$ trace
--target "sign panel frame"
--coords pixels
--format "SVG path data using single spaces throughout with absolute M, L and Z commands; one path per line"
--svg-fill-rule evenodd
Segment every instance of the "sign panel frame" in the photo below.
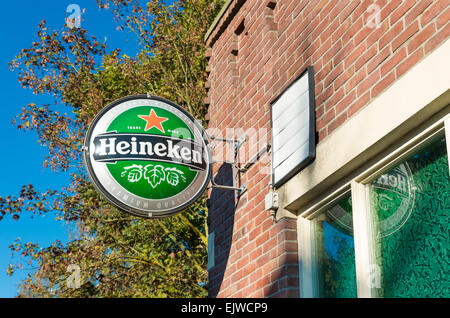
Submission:
M 271 122 L 272 157 L 272 185 L 274 189 L 278 188 L 300 171 L 315 160 L 316 152 L 316 129 L 315 106 L 315 94 L 314 71 L 313 66 L 308 66 L 305 70 L 288 85 L 274 100 L 270 102 Z M 309 111 L 308 122 L 309 126 L 307 130 L 308 137 L 307 154 L 305 158 L 299 162 L 291 169 L 279 178 L 276 174 L 276 168 L 274 165 L 274 153 L 278 150 L 274 144 L 274 115 L 273 108 L 277 101 L 295 84 L 305 76 L 307 76 L 308 88 L 308 95 Z

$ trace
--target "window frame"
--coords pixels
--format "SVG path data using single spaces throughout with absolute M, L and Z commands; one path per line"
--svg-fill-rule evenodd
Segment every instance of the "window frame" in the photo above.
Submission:
M 356 270 L 357 298 L 375 298 L 381 296 L 381 289 L 372 283 L 373 275 L 373 268 L 371 264 L 375 264 L 375 243 L 373 239 L 373 233 L 369 194 L 369 186 L 371 182 L 387 171 L 394 167 L 412 154 L 419 151 L 431 141 L 443 133 L 446 139 L 447 154 L 450 159 L 450 114 L 439 116 L 437 120 L 432 120 L 432 124 L 424 124 L 407 135 L 389 149 L 385 149 L 385 154 L 380 157 L 375 164 L 364 166 L 362 172 L 346 182 L 336 190 L 326 195 L 298 214 L 297 224 L 298 242 L 300 297 L 311 298 L 319 297 L 320 293 L 318 279 L 318 269 L 314 236 L 314 220 L 337 202 L 341 198 L 350 192 L 352 199 L 352 206 Z M 449 173 L 450 171 L 450 160 L 449 161 Z

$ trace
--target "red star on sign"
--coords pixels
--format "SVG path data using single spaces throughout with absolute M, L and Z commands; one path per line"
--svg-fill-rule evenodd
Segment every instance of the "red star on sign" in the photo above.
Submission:
M 162 125 L 162 122 L 164 122 L 168 120 L 168 118 L 160 117 L 158 117 L 153 109 L 152 109 L 149 115 L 138 115 L 138 117 L 146 121 L 146 125 L 145 130 L 146 131 L 154 127 L 158 129 L 162 132 L 165 133 L 165 131 Z

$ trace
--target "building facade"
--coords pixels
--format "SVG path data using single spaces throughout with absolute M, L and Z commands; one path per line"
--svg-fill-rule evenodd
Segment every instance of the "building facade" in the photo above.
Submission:
M 267 0 L 228 0 L 205 37 L 208 62 L 208 124 L 214 150 L 214 184 L 231 187 L 214 187 L 209 194 L 209 297 L 450 297 L 449 233 L 450 191 L 448 155 L 450 133 L 450 2 L 445 0 L 428 1 L 398 0 L 341 1 Z M 294 166 L 278 184 L 272 173 L 295 154 L 298 136 L 286 134 L 278 146 L 276 141 L 285 127 L 276 128 L 284 114 L 284 124 L 299 128 L 305 123 L 313 133 L 303 135 L 314 148 L 308 161 Z M 274 110 L 279 100 L 286 101 L 290 88 L 296 89 L 298 82 L 313 99 L 304 99 L 310 110 L 309 117 L 280 107 L 279 116 Z M 278 198 L 278 204 L 266 205 L 265 198 Z M 292 98 L 293 106 L 306 92 Z

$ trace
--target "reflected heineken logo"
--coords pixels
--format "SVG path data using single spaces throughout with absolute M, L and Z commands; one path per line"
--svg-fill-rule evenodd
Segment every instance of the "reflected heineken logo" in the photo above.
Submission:
M 400 164 L 386 173 L 379 177 L 376 181 L 372 183 L 371 200 L 371 204 L 373 213 L 378 215 L 378 221 L 380 233 L 382 237 L 388 236 L 392 234 L 402 227 L 410 216 L 414 205 L 415 193 L 411 170 L 406 162 Z
M 107 106 L 95 119 L 88 130 L 85 157 L 88 171 L 94 183 L 100 192 L 106 199 L 117 207 L 132 214 L 145 217 L 164 217 L 179 212 L 197 199 L 204 191 L 209 181 L 210 171 L 210 156 L 202 127 L 182 108 L 166 100 L 156 97 L 149 98 L 143 94 L 121 99 Z
M 408 164 L 405 162 L 387 172 L 371 183 L 370 199 L 371 201 L 371 210 L 373 217 L 377 217 L 378 231 L 381 237 L 389 236 L 401 228 L 406 222 L 410 216 L 414 206 L 415 194 L 415 187 L 413 183 L 412 174 Z M 350 235 L 353 233 L 353 227 L 352 206 L 351 197 L 347 198 L 327 210 L 329 216 L 341 230 Z

